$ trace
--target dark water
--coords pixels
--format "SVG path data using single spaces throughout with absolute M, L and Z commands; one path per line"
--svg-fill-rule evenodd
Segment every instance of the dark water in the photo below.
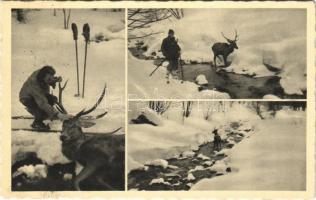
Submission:
M 229 94 L 233 98 L 240 99 L 247 98 L 251 98 L 255 99 L 262 98 L 264 95 L 271 94 L 275 95 L 281 98 L 307 98 L 303 95 L 289 95 L 285 94 L 284 90 L 280 84 L 280 77 L 276 76 L 259 77 L 257 78 L 246 75 L 244 75 L 227 72 L 223 70 L 216 71 L 215 67 L 214 67 L 209 64 L 192 64 L 190 65 L 184 65 L 183 68 L 184 76 L 184 80 L 195 82 L 196 77 L 201 74 L 205 75 L 205 76 L 209 83 L 208 88 L 213 89 L 215 88 L 219 91 L 225 92 Z

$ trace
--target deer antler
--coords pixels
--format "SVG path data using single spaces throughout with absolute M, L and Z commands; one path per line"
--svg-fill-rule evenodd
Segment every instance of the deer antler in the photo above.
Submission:
M 60 112 L 66 114 L 67 112 L 62 103 L 62 95 L 63 91 L 67 85 L 68 81 L 68 80 L 63 84 L 65 85 L 61 86 L 61 82 L 58 83 L 59 93 L 58 102 L 56 102 L 57 106 L 56 107 Z
M 238 34 L 236 29 L 234 29 L 235 31 L 235 37 L 234 41 L 237 41 L 238 37 Z
M 97 101 L 94 106 L 87 110 L 84 109 L 80 111 L 80 112 L 75 115 L 75 118 L 78 118 L 82 116 L 90 113 L 96 109 L 99 104 L 100 104 L 103 99 L 104 95 L 105 97 L 106 88 L 106 84 L 104 87 L 101 95 Z M 98 118 L 100 118 L 104 116 L 104 115 L 108 113 L 106 112 L 97 116 Z
M 222 35 L 227 41 L 233 41 L 231 40 L 224 35 L 222 31 L 221 33 Z

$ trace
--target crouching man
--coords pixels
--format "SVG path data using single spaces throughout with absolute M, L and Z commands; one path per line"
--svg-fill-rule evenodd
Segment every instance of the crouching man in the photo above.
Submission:
M 218 134 L 218 130 L 216 129 L 213 130 L 214 137 L 213 146 L 214 146 L 213 150 L 215 151 L 219 151 L 221 150 L 221 146 L 222 142 L 221 138 Z
M 19 95 L 19 99 L 21 103 L 25 106 L 27 111 L 34 116 L 35 119 L 31 125 L 32 128 L 39 130 L 48 130 L 50 129 L 49 125 L 44 124 L 43 121 L 47 119 L 53 120 L 57 119 L 64 120 L 70 119 L 71 115 L 59 113 L 53 106 L 58 100 L 56 96 L 50 94 L 50 87 L 55 88 L 57 82 L 61 82 L 63 78 L 54 76 L 56 72 L 53 67 L 49 66 L 45 66 L 40 69 L 32 73 L 24 83 L 20 91 Z

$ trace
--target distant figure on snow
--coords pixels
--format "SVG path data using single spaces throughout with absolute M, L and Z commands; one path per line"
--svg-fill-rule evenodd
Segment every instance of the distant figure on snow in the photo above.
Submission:
M 50 87 L 55 88 L 57 82 L 61 82 L 63 78 L 54 76 L 56 72 L 54 68 L 50 66 L 45 66 L 40 69 L 32 73 L 24 83 L 21 89 L 19 94 L 19 98 L 20 102 L 24 105 L 29 113 L 33 115 L 35 119 L 31 125 L 32 128 L 39 130 L 48 130 L 50 129 L 49 125 L 44 124 L 43 121 L 47 119 L 53 120 L 55 119 L 66 120 L 70 118 L 71 116 L 67 114 L 63 114 L 58 112 L 53 106 L 58 100 L 56 96 L 50 94 Z
M 218 129 L 214 129 L 212 133 L 214 134 L 214 139 L 213 143 L 214 147 L 213 150 L 220 151 L 221 149 L 221 145 L 222 141 L 220 136 L 218 134 Z
M 174 36 L 174 32 L 171 28 L 168 32 L 168 37 L 165 38 L 162 43 L 161 48 L 162 53 L 165 57 L 165 58 L 169 63 L 168 67 L 167 68 L 167 77 L 165 78 L 169 79 L 170 72 L 171 73 L 175 73 L 178 69 L 179 65 L 179 61 L 181 50 L 180 46 L 179 46 L 177 41 Z

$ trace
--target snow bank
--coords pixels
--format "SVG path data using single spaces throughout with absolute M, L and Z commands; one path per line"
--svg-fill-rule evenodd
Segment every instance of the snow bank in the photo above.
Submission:
M 129 54 L 128 57 L 128 72 L 129 76 L 128 83 L 128 91 L 130 99 L 143 99 L 141 98 L 158 99 L 166 98 L 170 99 L 177 98 L 183 99 L 187 98 L 190 99 L 194 98 L 205 99 L 227 99 L 231 97 L 226 93 L 219 92 L 214 90 L 206 90 L 202 92 L 197 91 L 199 86 L 194 83 L 187 81 L 183 83 L 179 80 L 174 79 L 170 78 L 170 82 L 168 85 L 166 82 L 166 68 L 160 66 L 157 71 L 151 76 L 149 76 L 150 74 L 156 67 L 151 60 L 140 60 Z
M 294 123 L 288 118 L 280 118 L 265 120 L 261 120 L 257 122 L 256 134 L 252 135 L 249 139 L 246 139 L 234 147 L 234 151 L 230 151 L 229 159 L 226 159 L 228 165 L 232 168 L 237 170 L 223 176 L 200 180 L 191 190 L 267 190 L 290 191 L 305 190 L 306 167 L 305 142 L 306 138 L 305 134 L 306 130 L 306 125 L 305 116 L 301 115 L 302 119 L 300 123 Z M 218 168 L 224 170 L 224 166 Z
M 43 164 L 39 164 L 35 165 L 25 165 L 19 168 L 18 169 L 13 175 L 13 177 L 23 174 L 25 174 L 27 177 L 28 178 L 32 179 L 37 178 L 41 179 L 42 178 L 46 178 L 47 176 L 47 166 Z
M 59 139 L 60 134 L 50 133 L 45 134 L 39 133 L 34 133 L 23 131 L 13 131 L 12 134 L 12 146 L 11 155 L 12 159 L 11 160 L 13 165 L 17 161 L 24 159 L 27 157 L 29 153 L 36 153 L 37 157 L 47 164 L 52 165 L 58 163 L 62 163 L 60 164 L 71 162 L 61 153 L 61 142 Z
M 165 34 L 159 34 L 148 37 L 144 41 L 148 48 L 146 55 L 150 55 L 154 52 L 158 52 L 160 49 L 161 42 L 166 35 L 169 28 L 174 29 L 177 38 L 182 49 L 182 58 L 188 61 L 205 62 L 209 62 L 214 58 L 210 47 L 216 42 L 227 42 L 221 35 L 223 31 L 228 38 L 234 38 L 234 27 L 237 29 L 239 36 L 237 43 L 239 49 L 236 50 L 227 58 L 233 62 L 230 67 L 225 70 L 243 74 L 254 75 L 258 77 L 263 76 L 274 75 L 274 72 L 269 71 L 263 63 L 268 64 L 280 70 L 281 84 L 287 94 L 302 94 L 302 90 L 306 90 L 306 11 L 299 9 L 228 9 L 184 9 L 185 17 L 180 20 L 168 20 L 155 24 L 150 29 L 130 33 L 136 35 L 143 35 L 147 33 L 165 31 Z M 263 19 L 258 21 L 257 19 Z

